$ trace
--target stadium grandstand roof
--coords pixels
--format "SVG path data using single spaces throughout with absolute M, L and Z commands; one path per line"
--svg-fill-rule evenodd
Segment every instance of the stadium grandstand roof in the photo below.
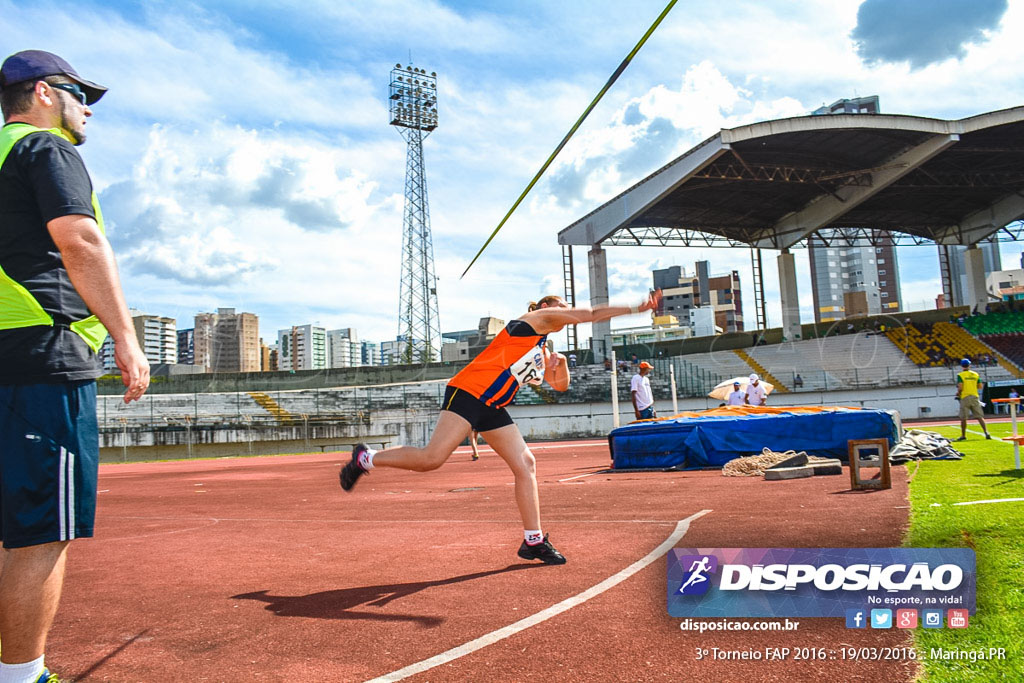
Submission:
M 558 233 L 560 245 L 703 246 L 748 246 L 777 249 L 806 245 L 807 238 L 815 233 L 828 244 L 973 244 L 995 233 L 998 240 L 1018 240 L 1024 229 L 1024 114 L 1023 106 L 956 120 L 881 114 L 853 114 L 786 118 L 722 130 Z

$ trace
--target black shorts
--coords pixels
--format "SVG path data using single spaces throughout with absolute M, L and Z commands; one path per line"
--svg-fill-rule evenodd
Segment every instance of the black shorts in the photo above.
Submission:
M 17 548 L 93 536 L 99 453 L 95 380 L 58 384 L 0 385 L 0 538 L 5 548 Z
M 441 409 L 453 412 L 468 421 L 473 429 L 479 432 L 485 432 L 513 424 L 512 418 L 504 408 L 495 408 L 488 406 L 482 401 L 464 390 L 448 385 L 446 389 Z

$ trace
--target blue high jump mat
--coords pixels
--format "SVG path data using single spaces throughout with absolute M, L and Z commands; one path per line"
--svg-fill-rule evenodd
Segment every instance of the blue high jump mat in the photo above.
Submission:
M 886 438 L 891 446 L 899 439 L 900 424 L 898 412 L 888 410 L 800 406 L 791 408 L 730 406 L 700 412 L 684 413 L 665 419 L 640 421 L 613 430 L 608 436 L 614 470 L 659 469 L 691 469 L 722 466 L 733 458 L 760 454 L 765 447 L 775 451 L 805 451 L 809 454 L 848 460 L 847 441 L 855 439 Z

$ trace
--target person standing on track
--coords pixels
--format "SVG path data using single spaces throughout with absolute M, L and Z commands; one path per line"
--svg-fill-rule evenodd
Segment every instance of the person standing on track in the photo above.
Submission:
M 524 559 L 536 559 L 548 564 L 564 564 L 567 560 L 551 544 L 542 530 L 534 456 L 505 408 L 523 384 L 538 385 L 545 381 L 557 391 L 568 390 L 570 379 L 566 360 L 562 354 L 549 353 L 546 346 L 547 336 L 563 329 L 566 325 L 600 321 L 657 308 L 662 295 L 658 290 L 636 307 L 601 305 L 590 308 L 572 308 L 559 296 L 548 296 L 529 306 L 529 311 L 507 325 L 485 350 L 449 381 L 437 423 L 429 444 L 423 448 L 405 446 L 374 452 L 361 443 L 354 447 L 350 461 L 344 465 L 339 475 L 342 488 L 349 492 L 360 477 L 376 467 L 391 467 L 408 470 L 427 471 L 439 468 L 472 430 L 476 430 L 511 469 L 515 480 L 515 497 L 524 526 L 524 538 L 517 555 Z
M 653 366 L 646 362 L 640 362 L 637 366 L 637 372 L 631 379 L 630 392 L 635 414 L 637 420 L 656 418 L 653 394 L 648 376 Z
M 980 379 L 980 375 L 971 369 L 971 361 L 965 358 L 960 361 L 963 370 L 957 374 L 956 385 L 957 392 L 956 397 L 960 404 L 959 411 L 961 434 L 955 441 L 966 441 L 966 427 L 968 417 L 972 415 L 976 417 L 985 434 L 986 439 L 992 438 L 988 431 L 983 416 L 982 404 L 980 402 L 980 394 L 984 384 Z
M 0 132 L 0 316 L 0 536 L 3 543 L 0 585 L 0 682 L 41 683 L 59 680 L 44 667 L 44 648 L 61 595 L 67 547 L 70 539 L 93 536 L 99 450 L 95 379 L 103 373 L 97 355 L 108 329 L 115 342 L 115 358 L 125 384 L 125 402 L 140 398 L 149 385 L 149 366 L 139 346 L 121 288 L 113 254 L 103 232 L 103 221 L 88 173 L 75 147 L 85 142 L 85 123 L 106 88 L 82 79 L 62 57 L 32 49 L 9 56 L 0 68 L 0 101 L 5 123 Z

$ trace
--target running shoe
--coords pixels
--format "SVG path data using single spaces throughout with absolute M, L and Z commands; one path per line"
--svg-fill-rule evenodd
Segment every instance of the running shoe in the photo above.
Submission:
M 364 452 L 370 449 L 364 444 L 360 443 L 353 448 L 351 459 L 341 470 L 339 474 L 340 484 L 344 491 L 350 491 L 358 479 L 368 472 L 359 463 L 359 456 Z
M 521 558 L 529 560 L 537 559 L 546 564 L 565 564 L 567 559 L 548 542 L 548 535 L 545 535 L 542 542 L 534 545 L 528 545 L 524 540 L 519 549 L 517 554 Z
M 991 440 L 993 438 L 990 433 L 986 433 L 985 436 L 985 437 L 987 440 Z
M 44 669 L 40 676 L 36 679 L 35 683 L 59 683 L 59 677 L 55 674 L 51 674 L 48 669 Z
M 477 461 L 480 459 L 478 455 L 474 454 L 472 456 L 472 461 Z

